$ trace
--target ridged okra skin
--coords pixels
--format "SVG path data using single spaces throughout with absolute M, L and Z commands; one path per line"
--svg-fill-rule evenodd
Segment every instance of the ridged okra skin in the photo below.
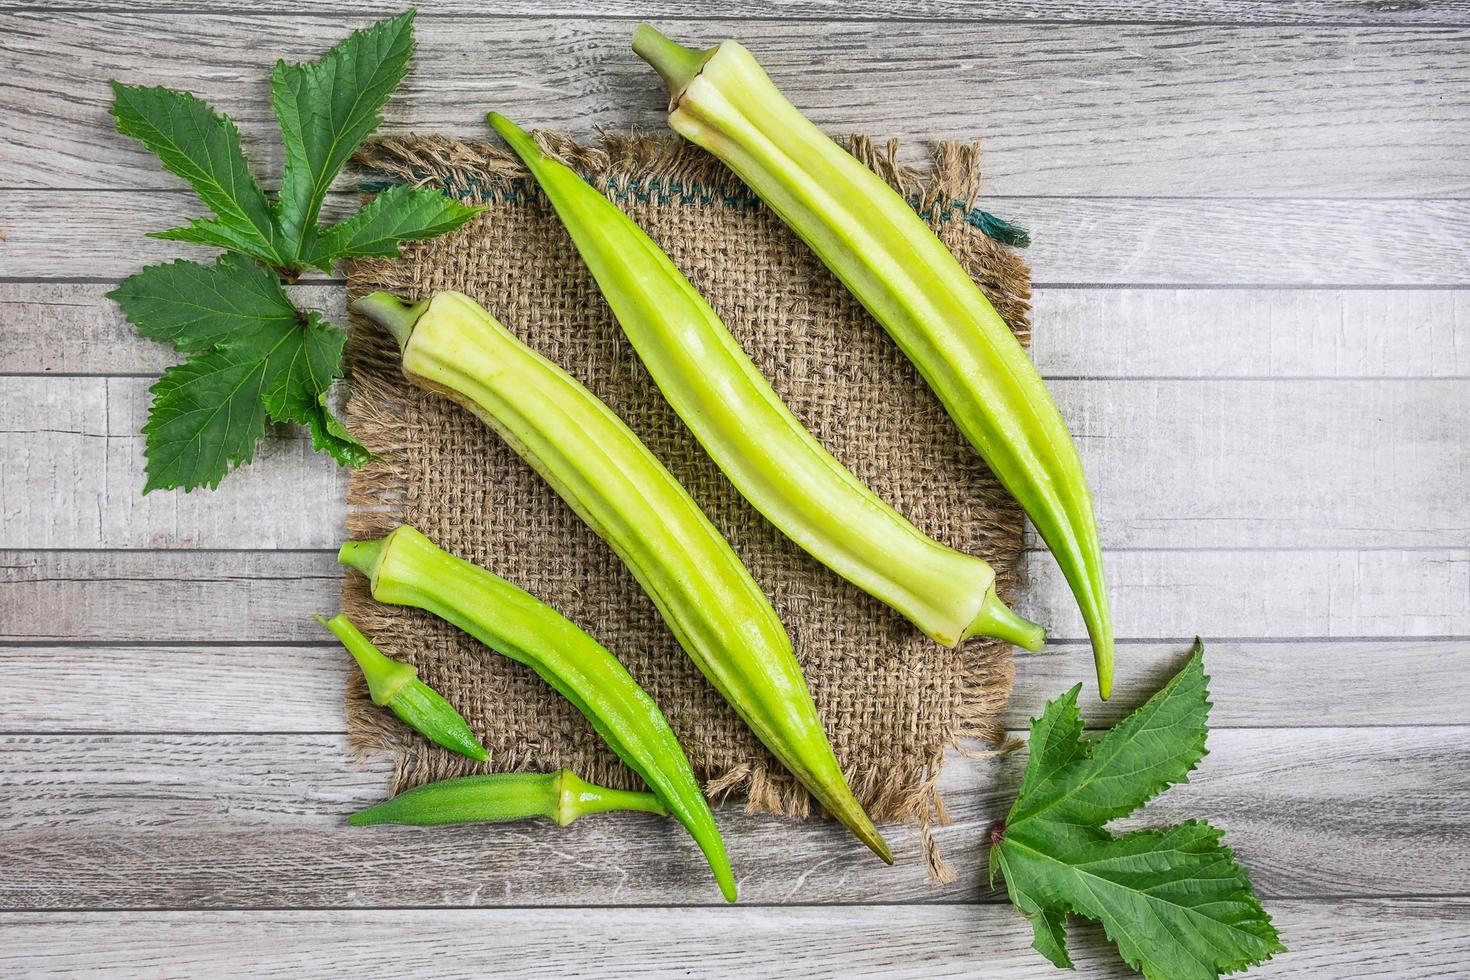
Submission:
M 471 776 L 438 781 L 407 790 L 387 801 L 354 814 L 348 821 L 353 827 L 386 824 L 433 826 L 471 822 L 505 822 L 536 818 L 548 819 L 564 827 L 585 815 L 617 811 L 632 811 L 668 815 L 667 809 L 654 793 L 613 789 L 586 782 L 570 770 L 547 773 L 512 773 Z
M 724 846 L 706 799 L 682 748 L 657 705 L 607 649 L 549 606 L 493 573 L 442 551 L 421 533 L 405 524 L 381 540 L 344 544 L 338 560 L 365 573 L 377 601 L 423 609 L 449 622 L 501 654 L 530 667 L 581 712 L 619 757 L 644 780 L 669 810 L 686 827 L 704 853 L 726 900 L 735 902 L 736 886 Z
M 625 561 L 691 659 L 777 758 L 831 812 L 882 858 L 891 862 L 891 852 L 849 788 L 821 723 L 785 629 L 763 593 L 729 545 L 682 486 L 605 403 L 554 364 L 532 351 L 468 296 L 447 291 L 411 308 L 381 292 L 359 300 L 354 308 L 384 324 L 400 338 L 405 374 L 423 386 L 442 392 L 476 413 L 501 435 Z
M 546 156 L 525 132 L 493 112 L 489 122 L 526 163 L 564 223 L 624 331 L 667 400 L 732 483 L 766 518 L 817 560 L 902 613 L 929 636 L 950 647 L 973 635 L 996 635 L 1031 649 L 1039 649 L 1044 631 L 1010 612 L 994 593 L 995 572 L 983 560 L 947 547 L 922 533 L 835 459 L 789 410 L 716 313 L 667 256 L 628 216 L 568 167 Z
M 731 40 L 702 53 L 676 44 L 645 24 L 635 31 L 633 49 L 656 69 L 671 88 L 669 123 L 679 133 L 721 159 L 804 240 L 890 334 L 923 375 L 952 418 L 1031 519 L 1058 562 L 1078 602 L 1092 641 L 1101 696 L 1111 694 L 1113 635 L 1092 502 L 1076 448 L 1038 373 L 1000 316 L 942 242 L 891 187 L 815 127 L 778 90 L 747 49 Z

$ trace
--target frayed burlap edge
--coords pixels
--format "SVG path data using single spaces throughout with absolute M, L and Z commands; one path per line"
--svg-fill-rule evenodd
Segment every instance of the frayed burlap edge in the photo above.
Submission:
M 1015 252 L 981 233 L 956 234 L 946 225 L 969 220 L 981 184 L 979 145 L 939 141 L 930 147 L 930 167 L 923 169 L 899 163 L 899 141 L 879 142 L 855 135 L 846 142 L 853 155 L 905 196 L 956 254 L 1024 345 L 1029 343 L 1030 269 Z M 877 821 L 912 821 L 920 828 L 926 866 L 932 880 L 945 885 L 955 874 L 942 857 L 933 829 L 951 822 L 937 787 L 948 750 L 983 756 L 1005 751 L 1001 719 L 1015 676 L 1009 646 L 997 641 L 971 641 L 956 653 L 963 660 L 955 730 L 949 743 L 935 746 L 918 780 L 894 772 L 884 781 L 872 770 L 861 780 L 848 773 L 854 793 Z M 400 507 L 406 488 L 401 464 L 408 447 L 403 417 L 392 412 L 392 393 L 358 367 L 396 368 L 397 349 L 354 332 L 348 350 L 354 385 L 346 409 L 347 425 L 379 458 L 353 472 L 348 491 L 348 532 L 354 538 L 382 535 L 404 521 Z M 453 188 L 465 199 L 482 204 L 537 190 L 520 159 L 494 145 L 433 135 L 377 138 L 358 151 L 357 163 L 388 182 Z M 750 197 L 750 192 L 720 161 L 678 138 L 605 134 L 593 145 L 579 144 L 556 133 L 533 134 L 543 148 L 607 190 L 633 181 L 682 185 L 693 204 L 703 196 Z M 361 679 L 355 677 L 347 695 L 350 753 L 357 758 L 390 749 L 395 755 L 394 794 L 411 783 L 463 774 L 438 762 L 422 739 L 404 739 L 403 729 L 365 701 Z M 810 795 L 782 773 L 775 779 L 764 765 L 746 764 L 709 775 L 705 792 L 715 803 L 744 794 L 747 810 L 805 819 L 813 810 Z M 349 616 L 373 601 L 360 575 L 344 579 L 342 606 Z M 491 768 L 510 771 L 526 768 L 528 760 L 491 757 Z M 1014 599 L 1014 575 L 1003 576 L 998 587 L 1007 603 Z M 998 746 L 980 754 L 963 747 L 974 740 Z

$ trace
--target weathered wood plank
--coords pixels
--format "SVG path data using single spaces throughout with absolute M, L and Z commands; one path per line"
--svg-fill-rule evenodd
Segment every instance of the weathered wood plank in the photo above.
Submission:
M 1470 706 L 1464 694 L 1464 678 L 1470 675 L 1470 644 L 1463 640 L 1289 641 L 1271 643 L 1206 639 L 1206 662 L 1212 696 L 1211 725 L 1266 727 L 1447 724 L 1470 725 Z M 1180 668 L 1189 648 L 1189 643 L 1129 643 L 1118 648 L 1115 692 L 1111 701 L 1101 702 L 1087 683 L 1078 702 L 1089 725 L 1101 726 L 1115 723 L 1159 688 Z M 1084 643 L 1050 644 L 1040 654 L 1016 653 L 1016 681 L 1005 716 L 1008 727 L 1021 729 L 1041 713 L 1046 701 L 1092 673 L 1092 650 Z
M 0 730 L 10 734 L 173 732 L 178 733 L 332 733 L 347 729 L 340 702 L 351 665 L 345 655 L 327 641 L 316 645 L 262 646 L 0 646 L 0 684 L 6 707 Z M 1213 726 L 1348 726 L 1371 720 L 1376 725 L 1470 725 L 1470 705 L 1463 693 L 1463 679 L 1470 674 L 1470 642 L 1459 640 L 1316 641 L 1260 642 L 1212 639 L 1207 654 L 1215 705 L 1211 717 Z M 1119 649 L 1116 694 L 1111 702 L 1098 702 L 1089 686 L 1080 701 L 1090 725 L 1111 725 L 1177 671 L 1188 643 L 1128 643 Z M 1005 717 L 1007 726 L 1023 730 L 1050 697 L 1092 674 L 1091 652 L 1084 643 L 1052 644 L 1040 654 L 1018 654 L 1016 686 Z
M 1470 294 L 1455 290 L 1365 290 L 1055 289 L 1039 288 L 1033 296 L 1032 354 L 1041 371 L 1049 377 L 1144 378 L 1148 377 L 1235 378 L 1460 377 L 1470 375 Z
M 998 23 L 977 31 L 930 23 L 827 22 L 806 31 L 754 19 L 679 24 L 678 36 L 699 45 L 737 34 L 755 50 L 784 89 L 824 128 L 917 138 L 985 136 L 989 187 L 998 194 L 1455 196 L 1470 190 L 1470 69 L 1463 28 L 1372 27 L 1346 28 Z M 366 17 L 67 13 L 4 13 L 0 31 L 14 81 L 0 92 L 0 109 L 10 121 L 0 169 L 11 187 L 175 187 L 146 154 L 110 131 L 104 78 L 191 87 L 239 121 L 264 172 L 276 173 L 280 158 L 265 85 L 272 60 L 312 58 Z M 419 23 L 417 67 L 390 111 L 388 128 L 484 136 L 483 113 L 492 106 L 527 124 L 591 131 L 662 128 L 661 85 L 627 45 L 633 22 L 619 19 L 427 18 Z
M 896 6 L 889 0 L 703 0 L 691 3 L 678 0 L 495 0 L 489 4 L 468 0 L 424 0 L 417 5 L 422 19 L 451 16 L 460 19 L 515 16 L 579 18 L 606 17 L 655 19 L 828 20 L 935 21 L 969 24 L 997 21 L 1222 24 L 1302 26 L 1439 25 L 1470 23 L 1470 6 L 1460 0 L 1384 3 L 1373 0 L 1285 0 L 1276 3 L 1257 0 L 1109 0 L 1099 3 L 1034 0 L 921 0 Z M 208 10 L 215 13 L 299 14 L 301 7 L 278 0 L 252 4 L 244 0 L 211 0 Z M 129 0 L 130 12 L 197 14 L 199 8 L 183 0 Z M 332 0 L 331 10 L 371 17 L 383 16 L 383 8 L 371 0 Z M 47 11 L 56 5 L 40 0 L 6 0 L 0 11 Z M 68 10 L 115 10 L 113 0 L 68 0 Z
M 150 978 L 162 975 L 279 977 L 413 974 L 432 961 L 438 976 L 472 978 L 484 976 L 561 979 L 571 976 L 662 978 L 687 977 L 800 977 L 804 980 L 842 980 L 854 976 L 923 980 L 983 975 L 1052 980 L 1057 970 L 1030 948 L 1031 928 L 1013 909 L 997 906 L 886 906 L 834 908 L 636 909 L 504 909 L 105 913 L 69 912 L 0 914 L 0 971 L 23 976 L 70 976 L 101 971 L 118 978 Z M 1470 903 L 1464 900 L 1366 899 L 1362 900 L 1277 900 L 1268 908 L 1290 951 L 1251 973 L 1252 978 L 1347 978 L 1460 977 L 1470 933 Z M 1096 928 L 1074 921 L 1070 930 L 1070 950 L 1082 977 L 1132 977 Z
M 1470 200 L 1247 200 L 1008 197 L 986 199 L 986 206 L 1031 228 L 1035 240 L 1028 253 L 1036 283 L 1105 285 L 1402 286 L 1470 286 Z M 182 257 L 209 258 L 210 252 L 142 236 L 199 213 L 185 193 L 157 192 L 142 194 L 0 190 L 0 214 L 6 215 L 8 237 L 0 241 L 0 279 L 121 279 L 145 264 Z M 341 217 L 352 195 L 333 195 L 327 215 Z
M 116 283 L 0 282 L 0 348 L 7 352 L 0 374 L 100 375 L 104 376 L 153 375 L 180 359 L 168 346 L 143 340 L 106 295 Z M 323 310 L 336 323 L 345 323 L 345 288 L 336 284 L 288 287 L 301 307 Z M 1436 311 L 1434 320 L 1445 319 Z
M 1470 380 L 1061 380 L 1049 386 L 1078 444 L 1095 496 L 1104 548 L 1470 546 L 1470 497 L 1458 491 L 1470 481 L 1470 443 L 1464 439 L 1464 420 L 1470 416 Z M 346 473 L 325 457 L 313 454 L 303 431 L 283 426 L 266 444 L 259 461 L 212 492 L 139 494 L 144 482 L 143 427 L 149 401 L 149 378 L 0 376 L 0 457 L 19 462 L 0 476 L 0 548 L 196 547 L 213 548 L 328 548 L 341 543 Z
M 1339 638 L 1470 637 L 1470 555 L 1462 549 L 1417 550 L 1209 551 L 1119 551 L 1106 554 L 1118 636 L 1125 639 L 1238 638 Z M 309 615 L 335 606 L 341 577 L 334 553 L 286 551 L 0 551 L 0 640 L 36 642 L 129 641 L 157 644 L 246 641 L 267 643 L 318 642 L 321 635 Z M 1048 554 L 1028 552 L 1023 560 L 1021 613 L 1050 626 L 1057 641 L 1084 637 L 1071 597 Z
M 7 872 L 0 880 L 0 908 L 361 907 L 562 904 L 719 904 L 696 850 L 681 829 L 655 818 L 609 817 L 560 828 L 532 823 L 489 827 L 352 829 L 344 815 L 382 796 L 388 761 L 376 758 L 366 769 L 348 762 L 342 736 L 0 736 L 0 782 L 7 802 L 0 816 Z M 1156 825 L 1203 814 L 1221 826 L 1264 894 L 1282 897 L 1460 894 L 1470 871 L 1470 849 L 1461 830 L 1470 813 L 1470 728 L 1215 730 L 1210 755 L 1188 785 L 1173 789 L 1124 826 Z M 941 783 L 953 822 L 937 834 L 959 880 L 945 889 L 927 882 L 914 829 L 890 828 L 899 864 L 890 869 L 858 851 L 835 824 L 800 824 L 723 808 L 720 817 L 746 902 L 999 901 L 1002 894 L 982 887 L 986 833 L 1009 805 L 1025 756 L 1017 752 L 997 760 L 953 760 Z
M 142 428 L 149 398 L 147 378 L 47 377 L 0 378 L 0 456 L 16 462 L 0 472 L 0 543 L 14 536 L 34 536 L 35 547 L 73 547 L 85 541 L 106 542 L 102 547 L 329 547 L 339 543 L 344 531 L 346 479 L 334 462 L 313 452 L 305 430 L 288 426 L 275 427 L 254 462 L 212 492 L 140 494 L 145 482 Z
M 106 647 L 88 646 L 0 647 L 0 685 L 7 703 L 0 729 L 6 733 L 113 732 L 345 733 L 343 697 L 352 662 L 324 631 L 322 644 L 282 646 Z
M 1034 293 L 1032 353 L 1043 376 L 1103 378 L 1470 378 L 1470 294 L 1463 290 L 1199 289 L 1041 288 Z M 177 359 L 166 347 L 141 339 L 105 295 L 111 283 L 0 282 L 0 348 L 8 353 L 0 374 L 130 375 L 155 373 Z M 293 286 L 301 305 L 323 310 L 337 322 L 343 322 L 345 295 L 340 285 Z

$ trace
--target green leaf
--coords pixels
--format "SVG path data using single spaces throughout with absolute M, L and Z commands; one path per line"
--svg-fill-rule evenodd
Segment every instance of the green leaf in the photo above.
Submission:
M 374 454 L 353 437 L 342 422 L 326 407 L 327 392 L 323 392 L 319 400 L 317 410 L 312 413 L 307 423 L 311 432 L 313 449 L 330 453 L 341 465 L 355 467 L 364 465 L 376 458 Z
M 297 312 L 273 274 L 247 259 L 226 255 L 211 266 L 184 260 L 145 268 L 108 294 L 145 338 L 172 345 L 178 351 L 188 353 L 203 351 L 241 332 L 259 328 L 264 323 L 288 328 L 297 325 Z
M 132 137 L 157 155 L 168 170 L 188 182 L 216 218 L 195 220 L 187 228 L 158 233 L 153 236 L 213 245 L 250 255 L 268 264 L 279 265 L 282 259 L 271 207 L 252 175 L 241 148 L 239 131 L 228 117 L 215 113 L 206 103 L 191 94 L 159 87 L 126 86 L 113 80 L 114 102 L 110 111 L 119 132 Z
M 1076 912 L 1100 922 L 1126 962 L 1149 977 L 1161 980 L 1208 980 L 1261 962 L 1284 950 L 1269 918 L 1253 894 L 1248 875 L 1221 841 L 1221 832 L 1204 822 L 1190 821 L 1162 831 L 1146 830 L 1114 836 L 1105 829 L 1106 822 L 1127 814 L 1169 786 L 1183 781 L 1203 756 L 1209 700 L 1199 641 L 1189 661 L 1162 690 L 1098 741 L 1086 741 L 1076 703 L 1077 689 L 1050 703 L 1031 729 L 1032 752 L 1016 803 L 995 841 L 991 862 L 1003 874 L 1011 901 L 1033 925 L 1036 949 L 1058 966 L 1071 967 L 1065 944 L 1064 916 Z
M 306 264 L 304 257 L 320 254 L 314 244 L 318 232 L 316 220 L 328 188 L 357 146 L 381 124 L 379 112 L 404 76 L 414 47 L 412 28 L 413 10 L 354 33 L 316 62 L 293 66 L 278 61 L 271 77 L 273 103 L 281 127 L 287 160 L 276 215 L 292 268 Z
M 396 185 L 377 196 L 352 216 L 331 228 L 323 230 L 315 244 L 315 251 L 302 263 L 329 271 L 331 261 L 338 258 L 375 256 L 380 257 L 398 257 L 400 242 L 429 238 L 457 229 L 486 208 L 466 206 L 436 190 Z
M 142 334 L 194 355 L 185 363 L 169 368 L 152 390 L 154 399 L 144 430 L 148 478 L 145 490 L 215 486 L 231 469 L 251 459 L 268 419 L 303 423 L 313 429 L 314 442 L 328 443 L 346 456 L 352 453 L 343 436 L 332 434 L 324 416 L 323 396 L 339 373 L 345 334 L 314 312 L 302 314 L 295 309 L 273 273 L 239 257 L 225 256 L 212 267 L 183 261 L 144 269 L 110 294 Z

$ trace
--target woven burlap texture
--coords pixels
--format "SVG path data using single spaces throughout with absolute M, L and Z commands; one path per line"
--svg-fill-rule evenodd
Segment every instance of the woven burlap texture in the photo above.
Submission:
M 359 157 L 374 178 L 433 186 L 492 208 L 458 233 L 405 247 L 399 260 L 358 260 L 350 269 L 351 296 L 382 288 L 416 300 L 446 288 L 467 292 L 535 349 L 566 369 L 617 412 L 702 505 L 762 585 L 789 631 L 823 721 L 858 799 L 878 821 L 913 819 L 925 828 L 926 856 L 936 878 L 948 877 L 927 828 L 945 817 L 935 786 L 947 749 L 964 739 L 995 739 L 1013 676 L 1008 647 L 979 639 L 956 651 L 938 646 L 884 605 L 844 582 L 784 538 L 738 495 L 664 401 L 625 339 L 555 214 L 516 158 L 488 144 L 410 137 L 376 140 Z M 725 168 L 702 151 L 675 139 L 604 137 L 594 147 L 539 133 L 537 139 L 613 198 L 655 239 L 716 310 L 794 412 L 837 458 L 929 535 L 992 563 L 1008 599 L 1021 543 L 1021 516 L 898 348 L 809 250 Z M 409 522 L 449 551 L 500 574 L 560 610 L 614 652 L 662 708 L 713 798 L 744 796 L 749 809 L 803 817 L 813 806 L 807 792 L 781 768 L 685 656 L 627 569 L 524 462 L 472 414 L 403 380 L 391 339 L 356 317 L 348 346 L 353 388 L 345 416 L 350 430 L 381 457 L 351 478 L 349 532 L 361 539 Z M 491 754 L 483 766 L 429 745 L 370 702 L 360 681 L 348 691 L 349 726 L 355 748 L 391 748 L 397 755 L 394 792 L 435 779 L 486 771 L 573 769 L 589 780 L 624 787 L 639 785 L 578 712 L 533 674 L 425 613 L 373 602 L 360 575 L 347 574 L 343 609 L 387 654 L 416 664 L 422 678 L 460 708 Z M 937 143 L 923 172 L 897 165 L 897 145 L 854 137 L 851 151 L 915 203 L 1023 340 L 1028 337 L 1029 272 L 1021 259 L 983 234 L 972 208 L 980 180 L 976 146 Z

